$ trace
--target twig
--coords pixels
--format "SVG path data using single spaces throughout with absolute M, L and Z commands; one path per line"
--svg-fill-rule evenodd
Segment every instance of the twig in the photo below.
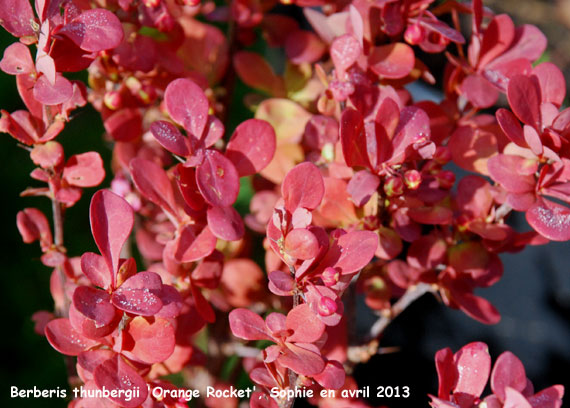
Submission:
M 412 303 L 426 293 L 430 292 L 433 293 L 434 289 L 431 285 L 424 283 L 420 283 L 409 288 L 405 293 L 392 307 L 389 314 L 380 317 L 372 326 L 369 333 L 369 339 L 373 340 L 377 339 L 394 319 L 398 316 Z

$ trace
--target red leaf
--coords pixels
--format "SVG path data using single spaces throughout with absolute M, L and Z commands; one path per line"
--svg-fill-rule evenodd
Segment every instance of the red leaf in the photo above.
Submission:
M 129 164 L 133 181 L 140 193 L 149 200 L 174 216 L 176 216 L 176 207 L 172 185 L 165 171 L 158 165 L 152 161 L 140 158 L 136 158 L 131 160 Z
M 340 135 L 344 160 L 349 167 L 361 166 L 371 168 L 367 143 L 367 139 L 362 116 L 358 110 L 348 108 L 343 111 L 340 122 Z
M 143 132 L 142 125 L 142 116 L 138 108 L 125 108 L 127 109 L 122 109 L 114 113 L 104 121 L 104 125 L 105 129 L 114 140 L 122 142 L 129 142 L 133 141 L 141 136 Z
M 110 391 L 116 390 L 116 396 L 110 396 L 109 399 L 122 407 L 129 408 L 135 408 L 142 404 L 147 399 L 148 393 L 147 385 L 143 378 L 128 364 L 122 358 L 119 354 L 99 365 L 93 372 L 94 380 L 100 390 L 104 388 Z M 120 392 L 121 390 L 128 391 L 128 393 Z
M 129 351 L 138 358 L 146 363 L 152 364 L 164 361 L 173 353 L 175 344 L 175 331 L 173 326 L 168 320 L 160 318 L 149 320 L 141 316 L 137 316 L 130 321 L 127 328 L 127 332 L 132 338 L 134 345 Z
M 105 171 L 103 166 L 103 162 L 98 152 L 88 152 L 86 153 L 71 156 L 65 165 L 63 173 L 63 177 L 70 185 L 80 187 L 94 187 L 100 184 L 105 177 Z
M 452 352 L 450 348 L 446 348 L 438 351 L 435 356 L 435 361 L 439 384 L 438 393 L 439 398 L 448 399 L 458 379 L 458 371 L 455 365 Z
M 50 247 L 52 243 L 52 235 L 49 223 L 46 217 L 41 211 L 34 208 L 27 208 L 17 213 L 17 226 L 22 238 L 25 243 L 31 243 L 39 239 L 41 247 L 46 249 Z
M 302 228 L 298 228 L 289 232 L 285 238 L 284 247 L 285 254 L 295 259 L 305 260 L 313 258 L 317 255 L 319 248 L 318 242 L 316 238 L 309 230 Z
M 21 43 L 17 42 L 12 44 L 5 49 L 3 58 L 0 62 L 0 69 L 8 74 L 15 75 L 27 74 L 35 72 L 35 66 L 28 47 Z
M 540 89 L 537 82 L 527 76 L 521 75 L 515 75 L 509 82 L 507 92 L 508 101 L 511 108 L 515 114 L 522 122 L 535 128 L 540 130 L 540 104 L 542 99 Z
M 123 38 L 123 32 L 121 23 L 117 17 L 109 11 L 104 9 L 99 8 L 84 11 L 76 18 L 59 30 L 58 34 L 62 34 L 68 37 L 77 45 L 85 51 L 93 52 L 97 52 L 117 47 L 121 42 Z
M 247 85 L 255 89 L 258 89 L 270 95 L 279 97 L 285 95 L 285 86 L 282 78 L 275 74 L 271 66 L 259 55 L 255 53 L 247 51 L 240 51 L 234 54 L 233 61 L 234 67 L 240 79 Z
M 207 202 L 214 206 L 228 207 L 232 205 L 237 198 L 239 190 L 239 178 L 238 173 L 232 162 L 220 153 L 214 150 L 207 150 L 205 154 L 204 160 L 201 165 L 197 167 L 196 176 L 196 181 L 199 189 Z
M 564 206 L 549 200 L 539 198 L 526 213 L 526 218 L 531 227 L 543 236 L 551 240 L 558 241 L 566 241 L 570 240 L 570 209 Z
M 288 273 L 281 271 L 277 270 L 272 272 L 268 274 L 269 284 L 269 289 L 274 293 L 280 296 L 291 296 L 293 290 L 295 286 L 295 281 L 293 277 Z M 276 331 L 270 328 L 272 331 Z M 269 321 L 267 324 L 269 325 Z
M 112 302 L 117 308 L 127 312 L 143 316 L 151 316 L 159 312 L 163 305 L 159 295 L 162 289 L 162 281 L 159 275 L 153 272 L 148 272 L 144 271 L 136 274 L 127 279 L 118 289 L 114 291 L 111 298 Z
M 527 384 L 527 379 L 524 367 L 520 360 L 515 355 L 508 351 L 501 354 L 496 361 L 492 371 L 490 383 L 493 393 L 498 396 L 501 401 L 505 401 L 506 395 L 506 388 L 509 387 L 521 392 L 524 390 Z
M 48 341 L 56 350 L 65 355 L 76 356 L 83 351 L 98 344 L 98 342 L 85 337 L 73 329 L 68 319 L 64 318 L 52 320 L 45 326 L 45 334 Z
M 293 64 L 314 63 L 320 59 L 326 50 L 326 45 L 321 41 L 317 35 L 310 31 L 304 30 L 296 30 L 289 34 L 285 42 L 285 51 L 288 58 Z
M 475 129 L 469 126 L 459 126 L 452 134 L 449 141 L 449 147 L 453 158 L 453 162 L 465 170 L 477 172 L 486 175 L 488 174 L 487 163 L 487 159 L 497 154 L 498 150 L 497 139 L 491 132 L 482 131 L 481 129 Z
M 93 288 L 86 286 L 78 286 L 73 293 L 73 304 L 77 311 L 94 322 L 96 326 L 107 326 L 115 319 L 115 308 L 111 305 L 109 294 L 103 290 Z
M 81 270 L 94 285 L 106 289 L 110 287 L 112 279 L 112 273 L 107 265 L 103 256 L 88 252 L 81 255 Z
M 271 336 L 267 332 L 265 323 L 261 317 L 248 309 L 239 308 L 232 310 L 229 314 L 229 320 L 230 328 L 234 336 L 247 340 L 273 340 Z
M 493 68 L 504 63 L 518 59 L 525 59 L 530 61 L 534 61 L 542 55 L 546 48 L 547 44 L 547 40 L 543 33 L 536 27 L 532 25 L 526 24 L 516 28 L 515 34 L 515 38 L 509 49 L 487 66 Z
M 436 19 L 421 18 L 418 21 L 420 25 L 428 29 L 434 31 L 453 42 L 460 44 L 464 44 L 465 40 L 460 32 L 450 27 L 446 24 Z
M 373 48 L 369 57 L 370 69 L 379 76 L 390 79 L 397 79 L 405 77 L 411 72 L 414 67 L 415 61 L 414 53 L 412 48 L 406 44 L 402 43 L 393 43 Z
M 434 225 L 446 225 L 452 223 L 453 213 L 449 208 L 440 206 L 429 207 L 425 206 L 420 207 L 413 207 L 408 210 L 408 214 L 411 219 L 421 224 Z
M 200 233 L 196 236 L 192 226 L 187 226 L 181 231 L 177 240 L 171 242 L 174 242 L 176 246 L 176 250 L 174 254 L 176 260 L 181 263 L 193 262 L 206 257 L 214 251 L 216 244 L 216 238 L 207 226 L 202 229 Z
M 500 14 L 493 18 L 485 30 L 481 46 L 478 67 L 483 67 L 500 55 L 510 46 L 515 36 L 515 27 L 511 18 L 505 14 Z
M 244 225 L 241 216 L 232 206 L 228 207 L 212 207 L 208 208 L 207 213 L 208 227 L 209 225 L 211 232 L 217 237 L 229 241 L 235 241 L 241 239 L 244 234 Z
M 562 399 L 564 392 L 564 387 L 561 385 L 554 385 L 543 390 L 528 398 L 528 400 L 531 404 L 533 408 L 560 408 L 562 405 Z
M 118 269 L 121 250 L 131 232 L 134 221 L 134 216 L 132 208 L 129 203 L 119 196 L 107 190 L 99 190 L 93 196 L 90 207 L 90 211 L 91 229 L 97 246 L 104 257 L 108 267 L 112 274 L 112 278 L 113 285 L 115 279 L 114 275 Z
M 272 126 L 267 121 L 256 119 L 249 119 L 239 125 L 234 132 L 227 146 L 226 152 L 226 156 L 234 165 L 240 177 L 251 175 L 259 172 L 266 167 L 273 158 L 276 147 L 276 136 Z
M 36 35 L 30 21 L 36 21 L 30 2 L 26 0 L 5 0 L 0 8 L 0 23 L 6 30 L 16 37 L 31 36 Z
M 501 108 L 496 111 L 496 117 L 499 124 L 501 128 L 505 134 L 511 141 L 519 146 L 523 147 L 527 147 L 527 144 L 524 138 L 523 129 L 518 120 L 511 112 L 503 108 Z
M 309 210 L 314 210 L 321 202 L 324 195 L 324 183 L 323 178 L 318 168 L 313 164 L 309 162 L 305 162 L 296 166 L 288 172 L 283 181 L 281 188 L 282 194 L 285 204 L 285 208 L 292 213 L 299 207 Z
M 286 320 L 286 328 L 293 331 L 293 334 L 286 338 L 286 342 L 294 342 L 311 343 L 317 341 L 322 335 L 324 333 L 325 327 L 324 323 L 312 312 L 308 304 L 302 304 L 292 309 L 287 315 Z
M 166 89 L 164 97 L 166 108 L 169 114 L 174 121 L 185 128 L 194 138 L 199 139 L 201 138 L 208 121 L 208 117 L 209 103 L 202 89 L 195 83 L 189 79 L 179 78 L 169 83 Z
M 178 128 L 169 122 L 165 121 L 156 121 L 150 126 L 150 130 L 153 135 L 162 146 L 169 151 L 177 155 L 184 157 L 190 155 L 187 144 L 187 140 L 178 129 Z

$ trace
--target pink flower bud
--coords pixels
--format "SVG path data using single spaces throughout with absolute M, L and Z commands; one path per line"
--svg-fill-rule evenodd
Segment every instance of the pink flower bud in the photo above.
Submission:
M 420 43 L 424 40 L 425 36 L 424 30 L 418 25 L 420 24 L 413 24 L 408 26 L 404 34 L 404 37 L 405 41 L 412 45 L 415 45 Z
M 106 107 L 111 110 L 116 110 L 120 108 L 121 107 L 122 99 L 120 93 L 116 91 L 108 91 L 110 92 L 106 92 L 104 96 L 103 101 Z
M 388 178 L 384 185 L 384 191 L 388 197 L 392 197 L 401 195 L 404 191 L 404 183 L 401 177 L 397 177 L 393 176 L 393 177 Z
M 320 315 L 325 316 L 329 316 L 333 314 L 337 311 L 337 305 L 335 301 L 331 298 L 326 296 L 322 296 L 319 300 L 318 307 L 318 311 Z
M 421 183 L 422 179 L 422 177 L 421 173 L 416 170 L 412 169 L 413 170 L 409 170 L 404 173 L 404 180 L 406 185 L 408 189 L 414 190 L 418 188 Z
M 325 286 L 329 287 L 334 285 L 338 282 L 340 278 L 340 274 L 335 268 L 331 267 L 327 267 L 323 272 L 321 276 L 321 278 Z

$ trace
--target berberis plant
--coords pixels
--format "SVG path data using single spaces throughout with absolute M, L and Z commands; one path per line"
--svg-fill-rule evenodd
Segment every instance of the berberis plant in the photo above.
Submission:
M 310 402 L 321 407 L 364 407 L 365 400 L 320 394 L 321 389 L 357 389 L 351 370 L 377 353 L 384 330 L 410 303 L 428 292 L 477 321 L 493 325 L 501 319 L 496 307 L 473 291 L 496 284 L 504 272 L 499 254 L 570 238 L 570 109 L 563 109 L 565 79 L 555 64 L 539 61 L 548 41 L 532 24 L 516 27 L 510 17 L 484 8 L 481 1 L 387 0 L 367 1 L 281 0 L 235 0 L 223 2 L 184 0 L 35 0 L 2 0 L 0 24 L 18 40 L 4 50 L 0 69 L 13 76 L 26 109 L 1 113 L 0 128 L 26 147 L 36 167 L 30 175 L 35 182 L 21 194 L 49 198 L 53 211 L 49 218 L 37 208 L 25 208 L 16 216 L 24 243 L 40 242 L 42 264 L 53 269 L 50 286 L 56 309 L 35 314 L 36 330 L 66 358 L 70 385 L 91 390 L 138 390 L 131 399 L 123 392 L 100 398 L 75 398 L 72 407 L 186 407 L 182 393 L 153 390 L 229 388 L 236 377 L 225 374 L 229 357 L 240 361 L 232 370 L 244 370 L 257 387 L 247 403 L 252 407 L 292 407 L 294 394 L 274 391 L 315 390 Z M 520 361 L 508 351 L 500 355 L 492 368 L 486 344 L 470 343 L 454 354 L 447 348 L 435 355 L 440 387 L 431 400 L 432 407 L 540 408 L 561 407 L 563 386 L 535 391 Z M 106 187 L 104 164 L 97 151 L 67 157 L 57 138 L 78 109 L 90 103 L 100 114 L 113 149 L 113 181 Z M 90 228 L 99 253 L 68 254 L 64 237 L 64 214 L 81 199 L 83 188 L 102 186 L 90 199 Z M 440 75 L 418 57 L 440 53 L 446 60 L 441 103 L 417 100 L 406 86 L 419 80 L 432 85 Z M 379 318 L 364 338 L 355 338 L 355 301 L 360 295 Z M 532 230 L 516 231 L 506 220 L 513 211 L 523 212 Z M 238 407 L 238 398 L 200 400 L 209 407 Z M 269 62 L 254 50 L 274 47 L 284 58 Z M 67 75 L 87 69 L 87 85 Z M 239 194 L 249 200 L 249 212 L 235 205 Z M 291 17 L 294 8 L 302 8 L 304 23 Z M 235 92 L 236 84 L 251 90 L 244 98 Z M 236 119 L 245 105 L 253 115 Z M 489 377 L 491 394 L 482 398 Z M 470 173 L 459 178 L 458 167 Z M 178 372 L 176 385 L 168 382 Z

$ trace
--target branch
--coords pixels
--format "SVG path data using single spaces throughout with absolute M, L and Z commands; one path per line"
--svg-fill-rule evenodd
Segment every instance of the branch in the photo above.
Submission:
M 413 302 L 428 292 L 433 293 L 434 289 L 431 285 L 424 283 L 419 283 L 419 284 L 409 287 L 403 296 L 392 306 L 388 315 L 381 316 L 372 326 L 369 333 L 369 338 L 373 340 L 377 339 L 394 319 L 398 316 Z

